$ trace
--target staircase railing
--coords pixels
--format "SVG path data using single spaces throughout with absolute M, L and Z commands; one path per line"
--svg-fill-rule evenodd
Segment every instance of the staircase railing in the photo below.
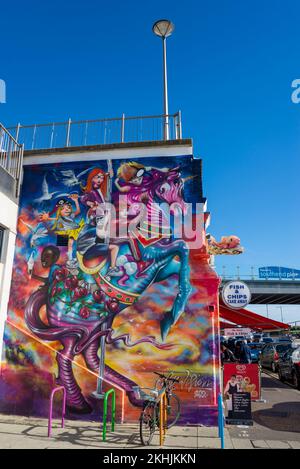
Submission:
M 19 144 L 9 131 L 0 123 L 0 167 L 5 170 L 8 174 L 14 178 L 16 182 L 16 196 L 19 197 L 21 183 L 22 173 L 23 154 L 24 150 L 24 145 Z

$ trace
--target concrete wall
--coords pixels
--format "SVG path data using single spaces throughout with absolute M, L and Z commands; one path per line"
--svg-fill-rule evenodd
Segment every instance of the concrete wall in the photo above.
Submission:
M 5 228 L 5 234 L 2 254 L 0 260 L 0 352 L 2 353 L 3 334 L 4 326 L 7 315 L 7 308 L 9 297 L 12 270 L 16 236 L 16 228 L 18 211 L 18 207 L 17 203 L 2 192 L 0 186 L 0 223 L 1 227 Z

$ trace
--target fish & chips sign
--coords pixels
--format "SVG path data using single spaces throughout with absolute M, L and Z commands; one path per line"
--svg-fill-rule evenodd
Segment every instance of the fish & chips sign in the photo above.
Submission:
M 249 304 L 251 300 L 251 293 L 249 288 L 246 283 L 239 281 L 233 281 L 224 285 L 222 292 L 222 298 L 226 306 L 235 309 L 243 308 Z

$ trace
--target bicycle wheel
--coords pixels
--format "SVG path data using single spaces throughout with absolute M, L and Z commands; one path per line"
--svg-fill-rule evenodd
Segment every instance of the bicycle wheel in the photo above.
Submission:
M 180 414 L 180 400 L 178 396 L 173 393 L 167 396 L 167 428 L 169 428 L 176 424 L 179 418 Z
M 146 446 L 150 444 L 154 434 L 156 426 L 157 420 L 157 407 L 155 402 L 148 401 L 145 406 L 141 414 L 140 419 L 140 439 L 142 444 Z

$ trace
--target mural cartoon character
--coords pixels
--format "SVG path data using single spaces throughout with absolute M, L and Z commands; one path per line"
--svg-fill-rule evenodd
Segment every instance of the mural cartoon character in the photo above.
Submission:
M 147 167 L 142 164 L 132 161 L 124 163 L 119 167 L 115 184 L 117 188 L 120 193 L 127 193 L 131 192 L 134 187 L 142 190 L 138 191 L 139 193 L 139 200 L 141 201 L 147 197 L 147 188 L 143 189 L 144 184 L 149 180 L 149 177 L 152 178 L 156 171 L 165 172 L 169 171 L 169 168 L 162 168 L 158 170 L 158 168 L 151 167 Z
M 112 170 L 110 173 L 105 173 L 101 168 L 94 168 L 89 172 L 86 185 L 83 189 L 84 195 L 80 197 L 81 203 L 89 208 L 87 216 L 88 216 L 90 228 L 96 225 L 96 233 L 95 242 L 101 244 L 102 244 L 102 252 L 110 250 L 110 267 L 107 274 L 109 276 L 122 276 L 122 271 L 116 263 L 119 250 L 119 245 L 109 241 L 109 234 L 110 214 L 106 204 L 108 197 L 108 178 L 113 176 Z
M 80 231 L 84 225 L 84 221 L 83 219 L 78 223 L 76 222 L 76 218 L 80 213 L 81 211 L 78 200 L 78 194 L 70 194 L 69 198 L 75 203 L 76 209 L 74 213 L 72 205 L 67 199 L 60 199 L 56 204 L 54 210 L 51 212 L 44 212 L 38 215 L 39 221 L 46 222 L 54 222 L 50 229 L 57 235 L 57 245 L 63 245 L 67 244 L 68 248 L 68 267 L 76 267 L 77 262 L 73 255 L 73 244 L 77 239 Z M 55 217 L 49 216 L 55 213 Z
M 98 351 L 100 337 L 105 336 L 106 345 L 122 340 L 127 347 L 146 342 L 159 349 L 168 349 L 170 345 L 165 342 L 170 329 L 178 320 L 184 311 L 191 291 L 189 276 L 189 252 L 187 244 L 181 239 L 173 239 L 168 217 L 164 210 L 157 210 L 156 205 L 162 202 L 171 207 L 174 202 L 184 210 L 185 204 L 182 195 L 183 182 L 178 167 L 167 171 L 152 167 L 147 175 L 138 175 L 141 169 L 134 162 L 130 167 L 136 171 L 134 179 L 144 176 L 141 184 L 128 184 L 126 191 L 129 207 L 135 206 L 131 216 L 138 219 L 138 226 L 129 234 L 128 239 L 109 239 L 110 246 L 118 246 L 114 259 L 104 235 L 97 236 L 97 218 L 103 219 L 104 211 L 105 174 L 99 170 L 90 172 L 88 178 L 92 185 L 83 187 L 83 196 L 69 195 L 77 208 L 74 213 L 71 204 L 64 199 L 56 204 L 56 216 L 53 220 L 46 211 L 38 217 L 43 222 L 53 221 L 51 228 L 53 233 L 67 238 L 68 262 L 60 261 L 56 251 L 50 245 L 42 253 L 42 266 L 50 269 L 47 281 L 42 280 L 46 285 L 31 294 L 25 308 L 25 321 L 30 330 L 42 340 L 51 341 L 59 340 L 64 348 L 57 354 L 58 374 L 57 381 L 66 387 L 68 408 L 74 412 L 86 413 L 91 411 L 91 407 L 83 395 L 73 373 L 72 362 L 77 355 L 82 354 L 89 369 L 98 373 L 99 363 Z M 176 275 L 178 279 L 178 288 L 171 309 L 165 313 L 160 325 L 162 344 L 148 335 L 133 343 L 127 333 L 113 338 L 113 322 L 116 315 L 137 301 L 140 295 L 151 285 L 169 278 Z M 135 396 L 134 390 L 136 383 L 105 365 L 105 377 L 125 390 L 130 401 L 137 406 L 141 404 Z M 79 202 L 87 209 L 87 223 L 76 222 L 75 217 L 81 213 Z M 112 275 L 111 269 L 119 268 L 126 277 L 120 285 L 120 275 Z M 41 318 L 40 313 L 42 306 L 46 306 L 47 324 Z M 74 240 L 76 243 L 77 261 L 72 257 Z M 116 197 L 120 191 L 113 196 L 116 204 Z

